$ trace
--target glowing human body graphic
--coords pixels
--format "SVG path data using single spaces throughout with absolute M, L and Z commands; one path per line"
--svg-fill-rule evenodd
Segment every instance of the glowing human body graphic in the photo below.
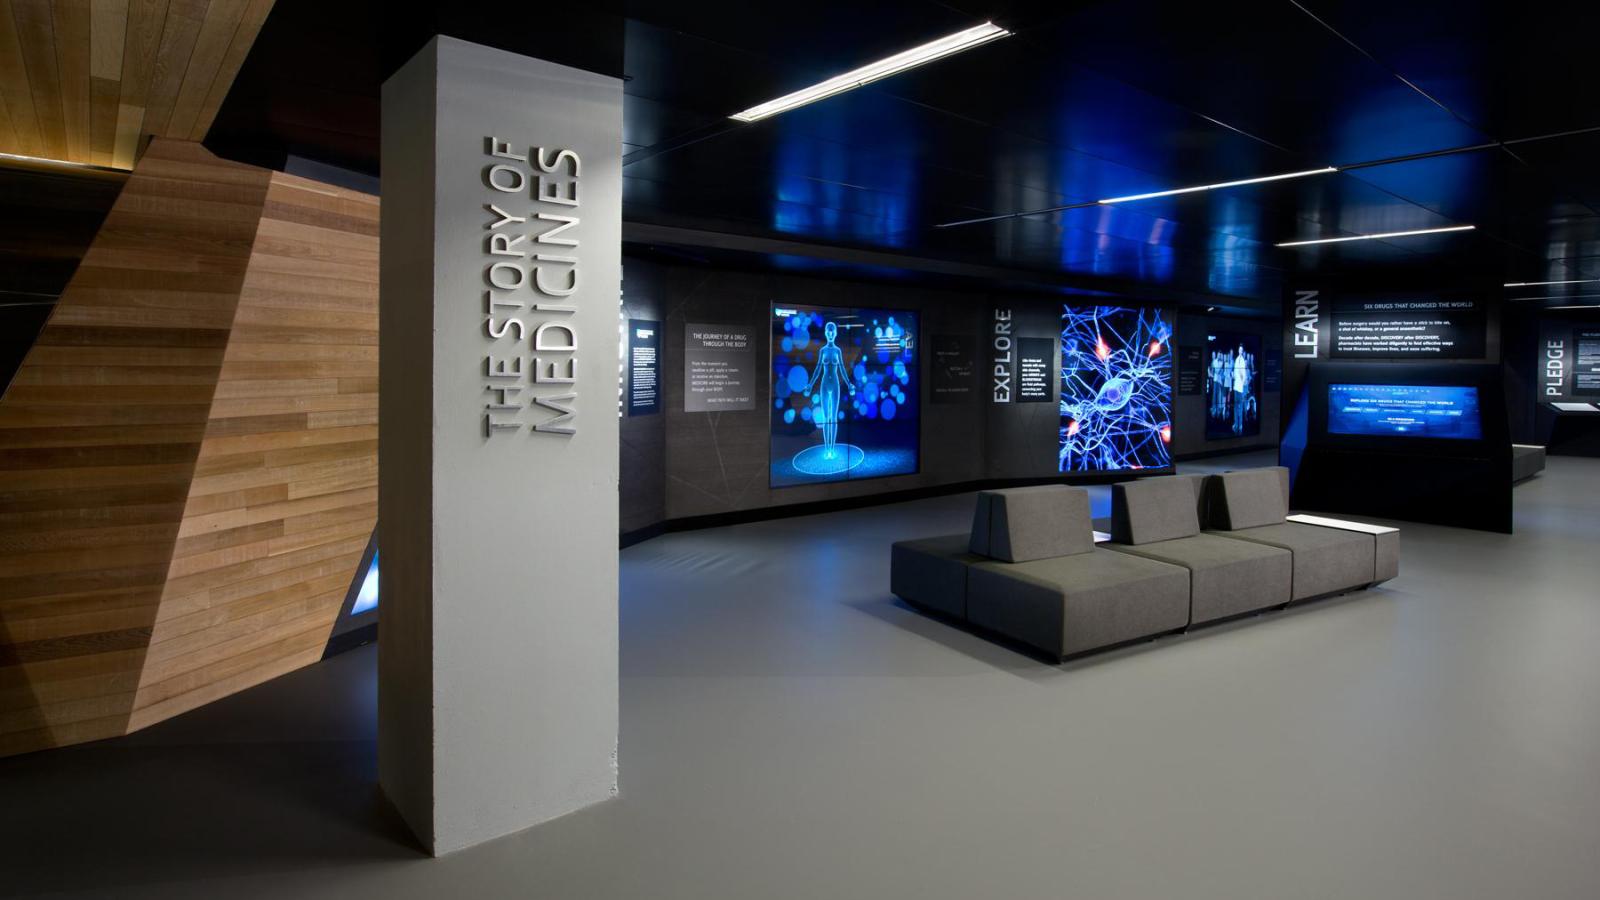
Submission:
M 914 473 L 917 469 L 918 427 L 914 312 L 840 307 L 774 308 L 770 484 L 775 487 L 817 482 Z
M 842 350 L 836 345 L 838 326 L 830 320 L 824 327 L 825 343 L 818 353 L 817 363 L 805 392 L 817 398 L 812 421 L 822 429 L 824 440 L 823 459 L 833 460 L 838 456 L 837 443 L 838 428 L 842 415 L 842 395 L 847 389 L 850 396 L 854 397 L 856 389 L 845 364 Z

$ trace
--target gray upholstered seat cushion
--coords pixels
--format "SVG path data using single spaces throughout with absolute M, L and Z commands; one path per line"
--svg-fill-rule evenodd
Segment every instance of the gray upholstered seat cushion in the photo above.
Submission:
M 968 621 L 1061 658 L 1186 627 L 1189 607 L 1189 574 L 1184 568 L 1134 556 L 1095 548 L 1090 552 L 1023 563 L 979 562 L 968 568 Z
M 1224 536 L 1290 550 L 1293 555 L 1293 600 L 1302 600 L 1363 587 L 1375 582 L 1376 543 L 1372 534 L 1287 522 L 1277 524 L 1227 531 Z
M 1283 466 L 1228 472 L 1208 478 L 1209 509 L 1209 527 L 1222 530 L 1235 530 L 1281 523 L 1288 514 L 1288 472 Z
M 969 535 L 953 535 L 897 542 L 891 547 L 891 591 L 903 599 L 960 619 L 966 619 L 967 566 L 985 559 L 968 551 Z
M 1542 471 L 1546 465 L 1546 448 L 1539 446 L 1513 444 L 1512 449 L 1512 481 L 1517 482 L 1530 478 Z
M 1010 562 L 1021 562 L 1089 552 L 1095 546 L 1088 494 L 1084 489 L 1062 485 L 1040 486 L 980 492 L 969 547 L 973 552 Z
M 1112 541 L 1134 545 L 1164 541 L 1198 535 L 1201 529 L 1198 513 L 1195 478 L 1187 476 L 1169 476 L 1112 485 Z
M 1110 543 L 1100 545 L 1108 549 L 1185 567 L 1190 570 L 1190 624 L 1199 624 L 1285 604 L 1291 600 L 1293 556 L 1289 550 L 1249 541 L 1232 539 L 1212 534 L 1200 535 L 1137 545 Z

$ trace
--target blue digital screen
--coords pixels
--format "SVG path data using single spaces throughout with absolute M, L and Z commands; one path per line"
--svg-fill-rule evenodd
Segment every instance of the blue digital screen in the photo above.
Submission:
M 1060 335 L 1062 356 L 1058 471 L 1062 473 L 1151 469 L 1171 466 L 1172 374 L 1171 327 L 1160 310 L 1102 306 L 1082 307 L 1063 306 Z
M 1328 431 L 1333 434 L 1477 440 L 1483 438 L 1477 388 L 1468 386 L 1366 384 L 1336 384 L 1328 387 Z
M 377 608 L 379 601 L 379 568 L 378 555 L 374 554 L 369 567 L 364 577 L 356 598 L 353 602 L 350 615 L 357 615 Z
M 1260 430 L 1261 360 L 1261 338 L 1255 334 L 1220 332 L 1208 334 L 1205 358 L 1205 382 L 1208 405 L 1206 436 L 1209 441 L 1259 435 Z
M 771 487 L 779 487 L 917 473 L 919 466 L 919 372 L 917 362 L 917 323 L 915 312 L 888 309 L 778 306 L 773 311 L 769 462 Z

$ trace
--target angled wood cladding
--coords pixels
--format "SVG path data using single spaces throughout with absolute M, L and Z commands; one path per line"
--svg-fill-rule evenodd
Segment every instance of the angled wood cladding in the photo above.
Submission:
M 377 199 L 217 159 L 193 143 L 155 140 L 134 171 L 42 334 L 0 403 L 0 755 L 125 733 L 318 659 L 376 518 Z
M 0 0 L 0 152 L 131 169 L 141 135 L 199 141 L 203 139 L 274 2 L 269 0 Z

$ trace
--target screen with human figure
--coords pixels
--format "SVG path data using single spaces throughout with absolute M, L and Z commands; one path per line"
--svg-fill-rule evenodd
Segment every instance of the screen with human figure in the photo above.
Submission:
M 1099 306 L 1085 307 L 1063 306 L 1060 341 L 1062 355 L 1058 470 L 1065 473 L 1155 469 L 1171 467 L 1172 353 L 1170 346 L 1172 330 L 1161 310 Z
M 776 487 L 907 474 L 918 472 L 920 387 L 917 363 L 917 319 L 911 311 L 859 308 L 778 306 L 773 309 L 771 434 L 769 446 L 770 486 Z
M 1261 386 L 1261 340 L 1258 335 L 1228 332 L 1208 333 L 1205 363 L 1207 410 L 1206 436 L 1209 441 L 1259 435 L 1260 430 Z

